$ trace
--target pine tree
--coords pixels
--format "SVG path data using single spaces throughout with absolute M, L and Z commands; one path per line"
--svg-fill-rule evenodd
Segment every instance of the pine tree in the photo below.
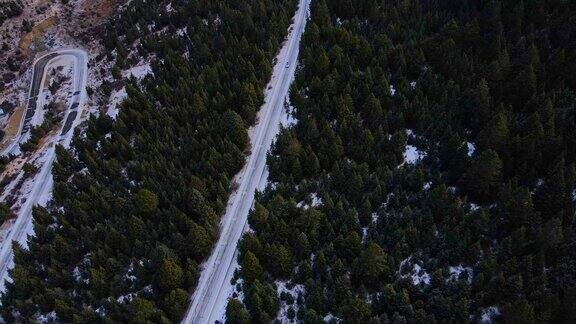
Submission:
M 477 198 L 483 200 L 493 196 L 495 192 L 493 191 L 497 189 L 501 178 L 502 166 L 502 162 L 495 151 L 489 149 L 479 154 L 477 158 L 475 158 L 467 172 L 462 177 L 461 182 L 466 191 Z
M 146 299 L 139 297 L 135 297 L 132 301 L 130 305 L 130 317 L 132 323 L 145 323 L 152 320 L 153 312 L 154 310 L 152 302 Z
M 248 313 L 245 309 L 241 302 L 233 298 L 228 300 L 228 303 L 226 307 L 226 324 L 246 324 L 250 323 L 250 318 Z
M 262 280 L 263 276 L 263 270 L 258 259 L 251 251 L 247 251 L 243 257 L 241 264 L 241 269 L 242 275 L 244 279 L 247 283 L 251 283 L 257 280 Z
M 164 301 L 166 308 L 169 312 L 170 318 L 174 321 L 180 320 L 185 311 L 188 306 L 189 299 L 188 294 L 185 290 L 178 288 L 173 290 L 166 296 Z
M 371 315 L 370 309 L 368 304 L 363 300 L 357 297 L 349 301 L 343 306 L 342 311 L 342 318 L 344 322 L 349 323 L 361 324 L 362 323 L 367 323 Z
M 477 90 L 477 107 L 475 113 L 476 127 L 479 127 L 489 121 L 491 115 L 492 99 L 490 94 L 490 90 L 487 82 L 485 79 L 481 79 L 478 86 Z
M 145 189 L 140 189 L 137 193 L 135 197 L 135 203 L 139 211 L 144 215 L 149 215 L 153 213 L 157 210 L 158 204 L 158 198 L 154 193 L 149 190 Z
M 494 115 L 488 124 L 482 129 L 478 135 L 478 140 L 479 148 L 484 149 L 490 149 L 496 151 L 500 151 L 506 143 L 509 135 L 509 130 L 507 124 L 506 118 L 501 111 Z
M 162 263 L 158 272 L 157 283 L 158 287 L 164 292 L 168 292 L 179 287 L 183 284 L 184 276 L 183 272 L 180 266 L 175 262 L 171 260 L 164 259 Z
M 360 257 L 354 261 L 353 270 L 354 271 L 352 275 L 354 281 L 364 284 L 367 289 L 374 290 L 378 289 L 378 285 L 375 283 L 384 282 L 390 275 L 390 269 L 388 263 L 388 257 L 387 255 L 380 246 L 370 241 L 362 253 Z

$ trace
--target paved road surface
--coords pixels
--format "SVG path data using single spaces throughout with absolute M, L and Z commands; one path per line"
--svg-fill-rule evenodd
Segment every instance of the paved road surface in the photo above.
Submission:
M 30 121 L 35 114 L 37 109 L 37 97 L 39 93 L 41 83 L 47 63 L 58 55 L 55 53 L 49 53 L 37 59 L 34 64 L 32 79 L 31 83 L 26 111 L 22 118 L 17 135 L 15 137 L 2 153 L 2 155 L 7 155 L 11 153 L 15 153 L 17 144 L 21 143 L 30 129 Z
M 266 183 L 267 176 L 266 163 L 266 154 L 279 129 L 279 124 L 282 116 L 286 113 L 283 105 L 293 78 L 297 61 L 301 35 L 304 30 L 307 17 L 310 0 L 300 0 L 298 10 L 295 15 L 292 30 L 287 41 L 279 53 L 270 85 L 273 87 L 266 93 L 266 101 L 259 113 L 259 122 L 251 138 L 252 152 L 246 165 L 240 173 L 241 182 L 236 194 L 232 195 L 227 207 L 226 213 L 220 223 L 220 237 L 208 261 L 204 263 L 198 286 L 191 299 L 191 303 L 182 322 L 195 324 L 212 323 L 219 319 L 224 312 L 229 292 L 228 288 L 234 269 L 234 261 L 236 257 L 237 243 L 245 228 L 248 213 L 253 204 L 255 189 Z
M 58 58 L 64 56 L 70 56 L 74 61 L 74 75 L 72 100 L 65 117 L 65 122 L 60 132 L 53 140 L 65 146 L 69 146 L 73 133 L 73 126 L 84 98 L 87 73 L 87 55 L 83 50 L 75 49 L 70 49 L 53 52 L 39 58 L 34 64 L 30 93 L 30 98 L 26 114 L 23 119 L 18 138 L 14 143 L 20 143 L 25 137 L 30 128 L 30 120 L 41 107 L 37 107 L 37 96 L 45 81 L 46 66 Z M 8 269 L 13 266 L 12 242 L 16 241 L 25 246 L 28 235 L 33 233 L 32 214 L 32 207 L 38 203 L 45 204 L 52 187 L 52 179 L 51 170 L 55 157 L 55 147 L 53 143 L 44 153 L 46 157 L 37 174 L 31 191 L 19 211 L 15 222 L 0 247 L 0 291 L 5 289 L 5 281 L 8 277 Z M 17 150 L 16 145 L 12 145 L 8 153 Z

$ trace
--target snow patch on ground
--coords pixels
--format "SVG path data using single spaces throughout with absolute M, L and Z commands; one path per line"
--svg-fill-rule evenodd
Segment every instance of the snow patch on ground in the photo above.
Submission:
M 316 193 L 311 193 L 310 196 L 311 203 L 309 204 L 305 201 L 301 201 L 297 203 L 297 207 L 300 208 L 306 209 L 310 208 L 310 206 L 314 207 L 318 207 L 322 205 L 322 199 L 319 197 L 318 197 Z
M 126 304 L 131 302 L 134 296 L 134 294 L 133 293 L 129 293 L 125 295 L 123 295 L 117 298 L 117 302 L 120 304 Z
M 467 282 L 472 283 L 473 271 L 471 267 L 463 267 L 461 264 L 455 267 L 450 266 L 449 269 L 450 277 L 447 279 L 450 281 L 457 281 L 459 280 L 461 275 L 463 275 Z
M 423 283 L 427 286 L 430 282 L 430 276 L 426 271 L 422 269 L 420 265 L 416 264 L 414 264 L 411 277 L 412 277 L 412 281 L 414 285 L 420 285 L 418 284 Z
M 297 123 L 297 119 L 294 116 L 294 111 L 295 111 L 294 107 L 290 104 L 290 100 L 288 96 L 287 97 L 284 106 L 286 110 L 286 112 L 282 117 L 280 121 L 281 125 L 285 128 L 289 128 L 293 126 Z
M 322 199 L 319 197 L 318 197 L 316 193 L 312 193 L 311 196 L 312 201 L 312 205 L 313 207 L 317 207 L 322 205 Z
M 467 153 L 470 158 L 474 153 L 476 149 L 475 144 L 471 142 L 467 142 L 466 145 L 467 143 L 467 148 L 468 152 Z
M 290 113 L 286 114 L 284 114 L 283 117 L 280 122 L 281 122 L 281 124 L 284 128 L 288 128 L 291 127 L 297 123 L 297 119 L 293 117 L 294 116 Z
M 363 227 L 361 228 L 362 232 L 362 235 L 361 242 L 364 243 L 366 242 L 366 240 L 368 233 L 368 227 Z
M 72 274 L 76 282 L 78 282 L 82 279 L 80 271 L 78 266 L 77 266 L 73 269 Z
M 501 314 L 498 307 L 496 306 L 491 306 L 482 310 L 481 315 L 480 323 L 485 324 L 487 324 L 494 323 L 494 319 Z
M 337 323 L 341 321 L 338 317 L 336 317 L 330 313 L 328 313 L 323 319 L 324 323 Z
M 107 113 L 111 118 L 116 119 L 119 111 L 119 105 L 126 97 L 127 99 L 127 93 L 125 87 L 120 88 L 122 89 L 116 91 L 116 90 L 111 93 L 108 105 Z
M 278 314 L 278 319 L 283 323 L 290 323 L 295 322 L 295 315 L 298 311 L 298 306 L 296 302 L 299 295 L 304 293 L 304 286 L 300 284 L 293 285 L 291 288 L 287 288 L 291 285 L 285 281 L 276 281 L 277 289 L 277 293 L 281 298 L 281 305 L 280 310 Z M 292 320 L 290 319 L 289 312 L 293 312 Z
M 377 222 L 379 217 L 377 213 L 372 213 L 371 216 L 372 223 L 376 223 Z
M 141 80 L 146 76 L 149 74 L 153 74 L 151 67 L 149 62 L 145 62 L 145 63 L 138 65 L 124 71 L 122 71 L 122 76 L 125 78 L 135 77 L 137 80 Z
M 55 323 L 57 319 L 57 316 L 55 311 L 53 311 L 51 312 L 46 314 L 40 315 L 37 318 L 38 323 Z
M 103 317 L 106 316 L 106 310 L 103 305 L 101 306 L 94 311 L 99 315 Z
M 128 282 L 132 283 L 136 281 L 137 279 L 137 278 L 134 273 L 134 264 L 131 262 L 124 276 L 124 277 Z
M 242 288 L 244 284 L 243 283 L 243 278 L 242 280 L 241 278 L 237 280 L 236 285 L 233 285 L 234 289 L 231 297 L 238 299 L 240 302 L 244 303 L 244 292 Z
M 412 282 L 416 286 L 421 284 L 425 285 L 429 285 L 431 277 L 422 267 L 417 261 L 412 262 L 412 256 L 411 256 L 401 261 L 398 272 L 403 279 L 410 277 Z
M 67 106 L 71 103 L 73 84 L 72 85 L 74 74 L 74 61 L 72 57 L 68 56 L 60 56 L 47 64 L 45 78 L 43 78 L 41 83 L 42 87 L 39 91 L 37 103 L 39 108 L 31 119 L 31 125 L 40 125 L 44 121 L 44 117 L 48 110 L 48 104 L 52 102 L 62 104 L 62 106 Z M 62 107 L 52 112 L 62 117 L 63 107 Z
M 176 32 L 178 36 L 183 36 L 187 34 L 186 28 L 178 28 Z
M 420 160 L 426 156 L 426 152 L 421 151 L 419 150 L 414 146 L 410 145 L 406 145 L 405 152 L 403 153 L 404 161 L 404 162 L 409 164 L 413 164 Z

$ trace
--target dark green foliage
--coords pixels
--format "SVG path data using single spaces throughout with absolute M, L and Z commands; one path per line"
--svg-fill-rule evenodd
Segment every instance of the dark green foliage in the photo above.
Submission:
M 25 152 L 33 151 L 37 148 L 40 141 L 46 134 L 52 130 L 58 125 L 62 118 L 56 112 L 54 103 L 48 104 L 46 109 L 48 110 L 44 117 L 43 123 L 37 126 L 32 126 L 30 132 L 31 134 L 29 139 L 24 143 L 19 146 Z
M 9 207 L 6 203 L 0 203 L 0 223 L 2 223 L 8 219 L 12 214 Z
M 32 175 L 38 172 L 38 167 L 34 164 L 30 162 L 27 162 L 23 164 L 22 170 L 23 170 L 25 175 L 28 176 Z
M 279 305 L 275 290 L 270 286 L 266 284 L 262 284 L 258 279 L 253 282 L 244 284 L 245 298 L 245 303 L 253 323 L 269 323 L 273 319 L 274 319 L 279 309 Z
M 502 163 L 497 153 L 492 150 L 486 150 L 479 154 L 472 162 L 469 168 L 461 180 L 462 187 L 474 197 L 483 200 L 493 197 L 500 183 L 502 168 Z
M 455 323 L 476 322 L 493 306 L 498 308 L 493 320 L 514 323 L 573 322 L 576 273 L 574 198 L 576 148 L 575 65 L 565 60 L 576 57 L 575 3 L 564 1 L 378 1 L 314 0 L 300 52 L 300 67 L 290 93 L 297 125 L 282 130 L 268 157 L 271 185 L 260 194 L 248 220 L 254 232 L 245 235 L 240 244 L 240 261 L 254 254 L 264 272 L 255 283 L 274 288 L 277 281 L 302 285 L 305 291 L 294 305 L 280 295 L 281 303 L 296 309 L 297 321 L 320 324 L 328 313 L 348 323 Z M 403 155 L 407 143 L 427 153 L 424 159 L 414 164 L 405 163 Z M 258 298 L 244 299 L 254 321 L 260 316 Z M 261 291 L 245 284 L 245 297 L 250 290 Z
M 241 302 L 236 299 L 229 299 L 226 309 L 226 324 L 246 324 L 250 323 L 250 318 L 248 313 Z
M 158 204 L 158 199 L 156 195 L 150 191 L 145 189 L 140 189 L 135 196 L 135 202 L 137 210 L 139 211 L 144 215 L 149 215 L 153 213 L 157 210 Z
M 217 237 L 219 218 L 225 208 L 233 177 L 243 166 L 248 143 L 246 128 L 254 122 L 257 111 L 263 101 L 263 90 L 270 76 L 272 61 L 287 30 L 297 2 L 276 0 L 242 1 L 153 1 L 135 0 L 105 27 L 102 37 L 115 77 L 144 57 L 151 59 L 153 73 L 140 82 L 124 80 L 128 94 L 115 121 L 104 114 L 88 119 L 83 137 L 76 134 L 69 152 L 57 146 L 57 160 L 53 167 L 54 182 L 53 201 L 45 207 L 34 210 L 34 230 L 37 235 L 29 240 L 28 249 L 15 252 L 14 283 L 9 284 L 2 300 L 2 317 L 7 322 L 35 322 L 38 316 L 55 311 L 60 322 L 133 322 L 137 323 L 179 321 L 199 277 L 199 266 L 209 254 Z M 269 287 L 254 283 L 252 298 L 255 306 L 250 311 L 262 319 L 273 318 L 278 308 L 274 293 Z M 293 265 L 286 247 L 276 245 L 270 250 L 281 263 L 277 273 L 288 276 Z M 41 133 L 33 130 L 33 139 L 40 138 Z M 32 150 L 38 141 L 29 144 Z
M 165 306 L 170 317 L 172 321 L 176 322 L 179 321 L 181 316 L 184 312 L 188 306 L 189 302 L 189 298 L 188 294 L 184 289 L 176 288 L 169 293 L 165 298 Z
M 263 275 L 262 268 L 258 259 L 250 250 L 244 256 L 242 261 L 241 272 L 244 279 L 248 283 L 252 283 L 256 280 L 263 280 Z

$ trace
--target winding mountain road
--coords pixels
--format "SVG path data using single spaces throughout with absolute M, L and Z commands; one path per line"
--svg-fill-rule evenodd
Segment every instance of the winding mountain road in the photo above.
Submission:
M 33 233 L 32 207 L 37 204 L 45 204 L 51 191 L 53 182 L 51 173 L 52 165 L 55 159 L 55 144 L 60 144 L 66 147 L 70 144 L 73 134 L 72 130 L 79 114 L 84 98 L 87 74 L 87 55 L 85 51 L 78 49 L 67 49 L 53 52 L 43 55 L 35 61 L 34 65 L 27 110 L 23 118 L 16 138 L 3 153 L 18 153 L 20 144 L 27 140 L 26 134 L 30 131 L 32 118 L 43 108 L 38 95 L 44 87 L 46 80 L 47 67 L 57 59 L 65 57 L 73 60 L 74 64 L 73 89 L 69 106 L 65 114 L 64 122 L 59 132 L 53 138 L 44 153 L 44 158 L 39 172 L 35 176 L 31 191 L 25 198 L 26 199 L 18 211 L 16 220 L 0 247 L 0 290 L 4 292 L 5 282 L 9 277 L 8 271 L 13 265 L 12 241 L 17 241 L 25 247 L 28 235 Z
M 265 102 L 259 112 L 258 122 L 251 131 L 251 142 L 252 152 L 245 166 L 236 177 L 240 182 L 237 191 L 231 195 L 226 212 L 220 223 L 220 234 L 219 239 L 210 257 L 203 265 L 202 271 L 197 288 L 191 298 L 191 303 L 182 322 L 195 324 L 212 323 L 220 319 L 224 313 L 229 293 L 230 280 L 233 275 L 238 242 L 247 225 L 247 217 L 254 201 L 254 193 L 256 189 L 262 189 L 267 182 L 266 155 L 279 130 L 279 125 L 286 112 L 284 105 L 296 69 L 300 41 L 308 16 L 310 0 L 300 0 L 298 9 L 294 16 L 293 23 L 286 41 L 278 54 L 272 77 L 267 88 Z

